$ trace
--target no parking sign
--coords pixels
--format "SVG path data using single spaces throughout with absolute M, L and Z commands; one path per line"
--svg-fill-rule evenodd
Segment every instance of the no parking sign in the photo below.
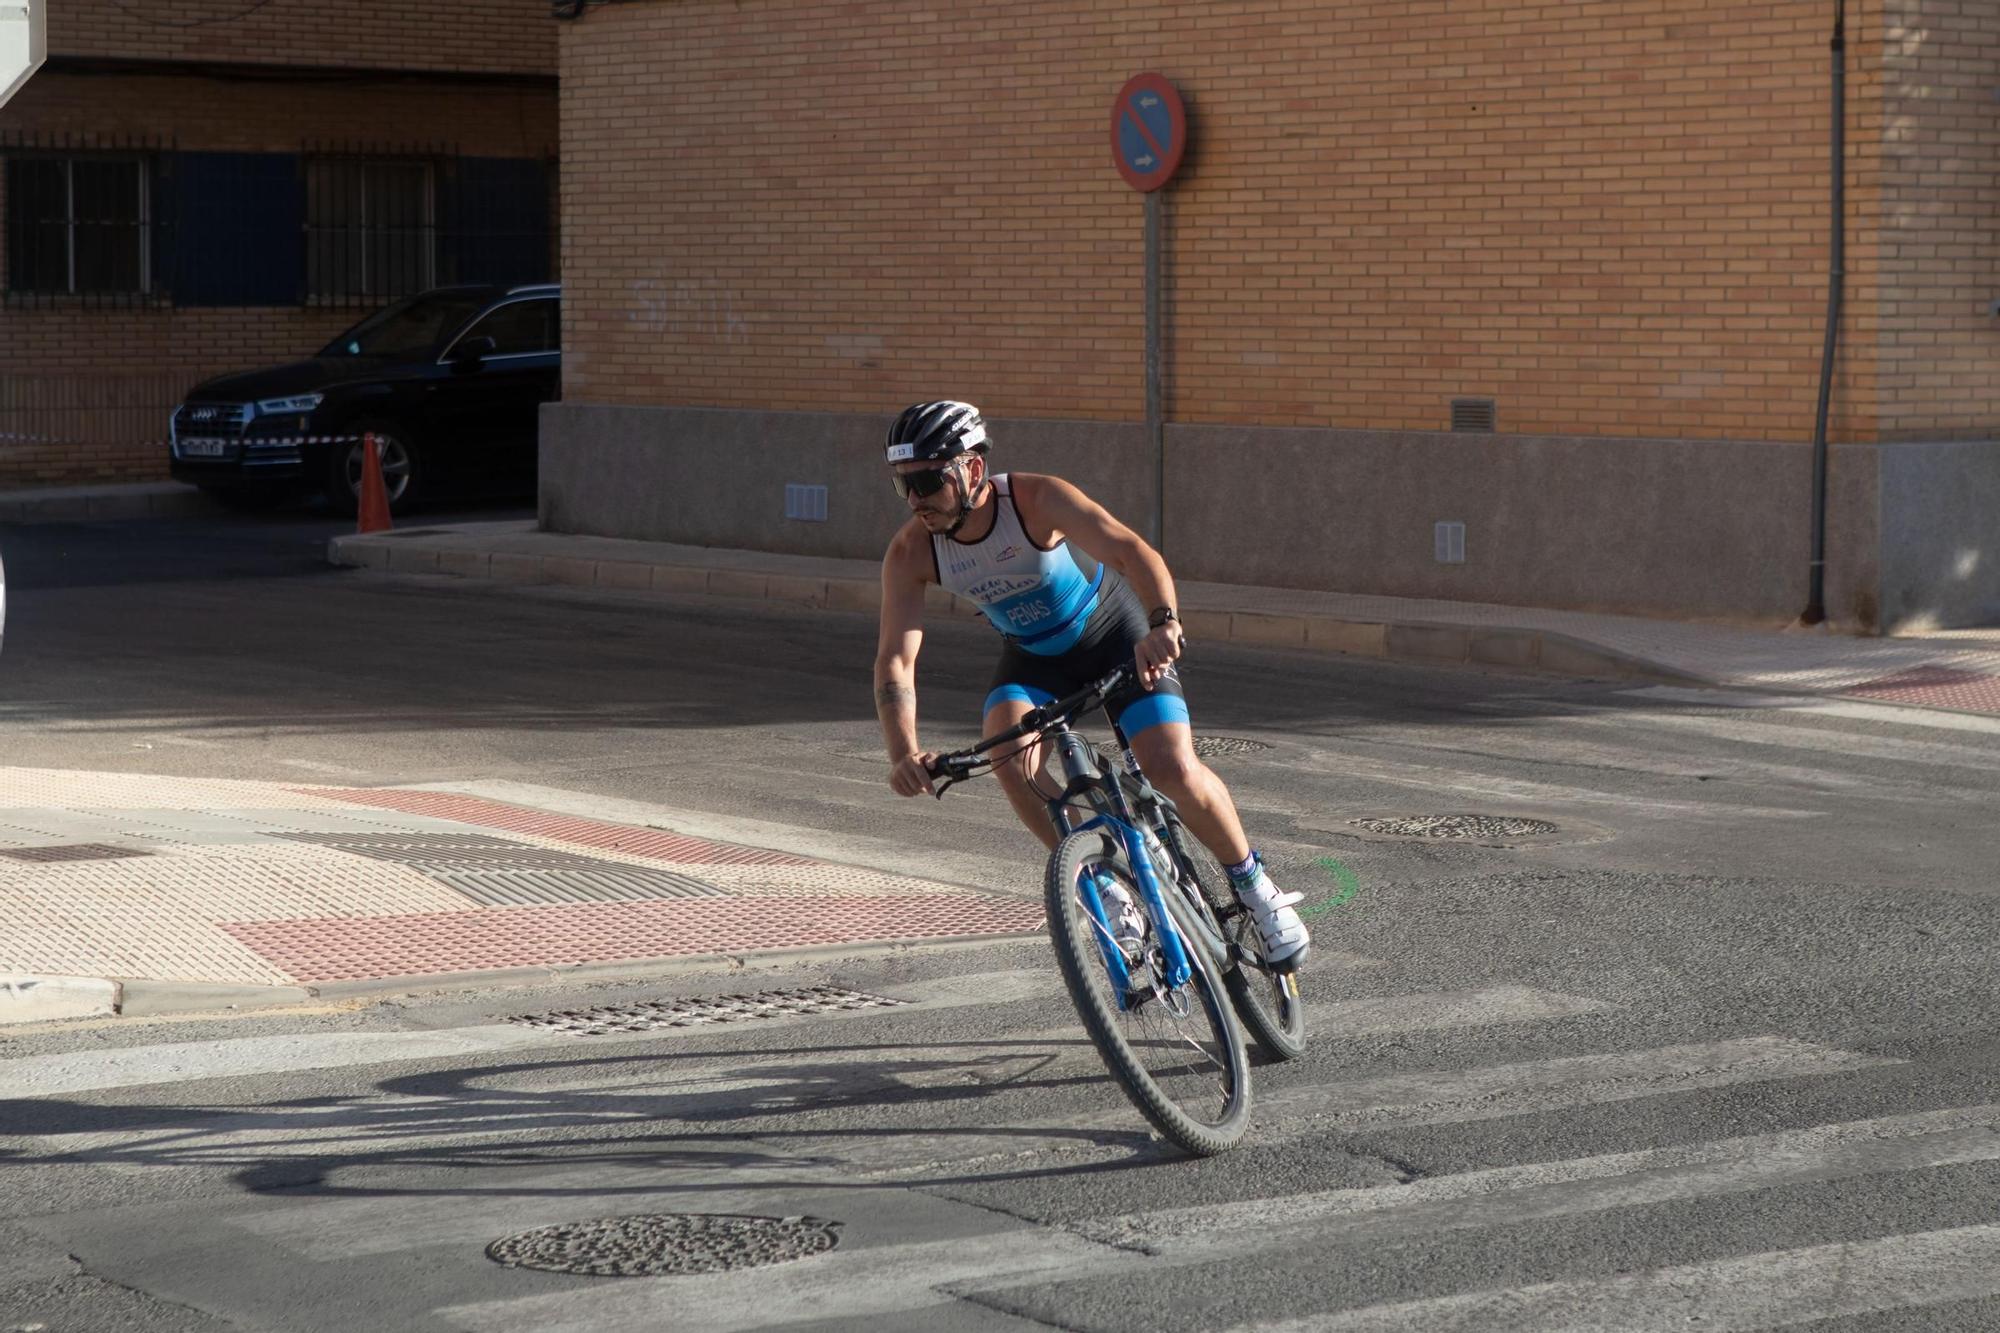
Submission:
M 1148 71 L 1132 77 L 1119 92 L 1112 111 L 1111 136 L 1114 158 L 1120 174 L 1137 191 L 1152 192 L 1167 184 L 1180 166 L 1186 145 L 1187 128 L 1184 104 L 1175 86 L 1162 75 Z

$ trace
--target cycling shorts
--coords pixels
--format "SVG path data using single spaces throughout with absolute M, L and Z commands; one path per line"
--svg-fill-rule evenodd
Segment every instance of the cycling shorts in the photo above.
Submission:
M 1021 700 L 1036 708 L 1072 694 L 1124 664 L 1132 665 L 1136 646 L 1150 632 L 1145 611 L 1129 587 L 1107 567 L 1100 599 L 1076 645 L 1060 655 L 1042 656 L 1028 652 L 1007 638 L 983 710 L 989 712 L 1002 701 Z M 1150 691 L 1142 690 L 1115 703 L 1111 713 L 1127 740 L 1152 727 L 1168 722 L 1190 722 L 1178 670 L 1171 665 Z

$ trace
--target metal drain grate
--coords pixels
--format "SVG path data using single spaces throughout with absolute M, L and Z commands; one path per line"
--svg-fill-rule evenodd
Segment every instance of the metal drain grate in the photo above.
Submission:
M 1264 742 L 1243 738 L 1216 736 L 1196 736 L 1193 740 L 1193 747 L 1197 755 L 1204 758 L 1240 755 L 1270 750 L 1273 746 Z
M 68 844 L 0 849 L 0 857 L 21 861 L 41 863 L 99 861 L 134 858 L 152 855 L 150 851 L 103 844 Z
M 338 832 L 284 832 L 273 836 L 411 867 L 481 904 L 496 906 L 548 903 L 726 896 L 723 889 L 700 880 L 660 868 L 637 866 L 482 834 Z
M 664 1276 L 715 1273 L 789 1262 L 830 1251 L 838 1244 L 840 1222 L 806 1216 L 785 1217 L 715 1214 L 647 1214 L 593 1219 L 538 1228 L 492 1242 L 485 1253 L 502 1265 L 566 1274 L 596 1276 Z
M 1470 840 L 1535 836 L 1558 832 L 1556 824 L 1534 819 L 1464 814 L 1439 814 L 1401 817 L 1367 817 L 1348 821 L 1353 826 L 1379 834 L 1417 838 Z
M 508 1021 L 541 1030 L 584 1036 L 607 1035 L 906 1005 L 907 1001 L 827 985 L 757 993 L 661 1001 L 514 1017 Z

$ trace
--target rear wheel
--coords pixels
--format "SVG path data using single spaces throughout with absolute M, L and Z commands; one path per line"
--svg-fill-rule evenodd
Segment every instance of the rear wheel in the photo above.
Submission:
M 364 464 L 364 435 L 375 435 L 385 491 L 392 514 L 406 511 L 415 501 L 421 489 L 422 468 L 415 444 L 399 425 L 380 421 L 355 422 L 328 451 L 324 490 L 330 504 L 341 514 L 358 513 Z
M 1291 1060 L 1303 1052 L 1305 1027 L 1304 1009 L 1295 972 L 1281 975 L 1267 970 L 1262 966 L 1263 940 L 1252 915 L 1237 904 L 1226 886 L 1227 875 L 1186 831 L 1176 814 L 1166 814 L 1167 841 L 1181 875 L 1183 892 L 1220 918 L 1221 931 L 1239 960 L 1224 973 L 1226 989 L 1245 1027 L 1260 1048 L 1277 1061 Z
M 1146 979 L 1136 991 L 1121 996 L 1106 950 L 1116 948 L 1089 909 L 1083 878 L 1087 874 L 1109 875 L 1139 902 L 1144 900 L 1117 839 L 1101 830 L 1086 830 L 1065 837 L 1050 858 L 1045 887 L 1050 931 L 1065 984 L 1110 1072 L 1144 1116 L 1162 1135 L 1191 1154 L 1209 1156 L 1234 1146 L 1247 1130 L 1251 1101 L 1248 1062 L 1242 1036 L 1205 950 L 1194 940 L 1184 909 L 1171 893 L 1165 895 L 1193 970 L 1187 984 L 1167 988 L 1158 954 L 1157 928 L 1148 929 L 1142 961 L 1131 974 Z

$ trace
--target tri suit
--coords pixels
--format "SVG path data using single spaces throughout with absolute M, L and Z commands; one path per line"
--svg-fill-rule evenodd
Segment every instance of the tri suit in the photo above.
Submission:
M 1134 659 L 1134 648 L 1149 632 L 1146 609 L 1117 572 L 1101 564 L 1087 576 L 1065 540 L 1044 548 L 1028 538 L 1012 493 L 1009 475 L 1002 473 L 989 478 L 996 493 L 995 519 L 987 535 L 975 543 L 936 533 L 930 536 L 938 581 L 947 590 L 976 604 L 1003 637 L 1003 648 L 983 712 L 1010 698 L 1039 706 L 1068 695 Z M 1155 725 L 1189 721 L 1177 670 L 1170 666 L 1150 690 L 1113 703 L 1113 717 L 1128 739 Z

